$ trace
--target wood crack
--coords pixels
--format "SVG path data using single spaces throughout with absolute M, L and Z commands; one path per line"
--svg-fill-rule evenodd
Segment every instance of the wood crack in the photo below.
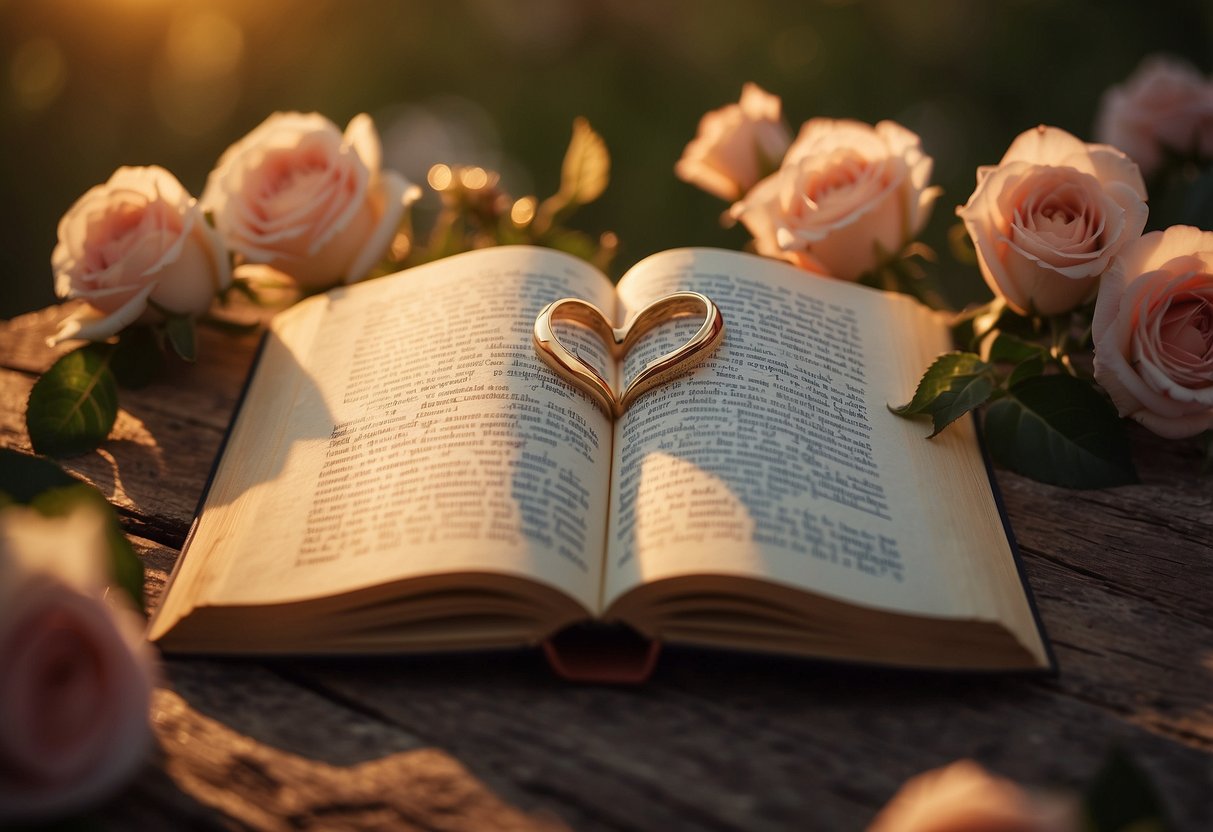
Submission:
M 287 682 L 302 688 L 357 714 L 413 735 L 428 742 L 430 739 L 421 732 L 415 730 L 413 726 L 405 725 L 380 709 L 371 706 L 313 678 L 306 674 L 276 663 L 266 664 L 267 671 Z
M 1157 513 L 1143 514 L 1139 509 L 1145 507 L 1137 505 L 1132 512 L 1123 507 L 1107 501 L 1079 495 L 1078 501 L 1097 507 L 1117 517 L 1136 524 L 1143 524 L 1160 527 L 1185 540 L 1197 546 L 1208 549 L 1210 545 L 1208 541 L 1197 536 L 1191 528 L 1178 527 L 1166 517 Z M 1182 563 L 1178 561 L 1169 561 L 1173 563 Z
M 189 527 L 168 519 L 142 513 L 137 510 L 121 506 L 113 506 L 123 529 L 128 535 L 134 535 L 176 550 L 179 555 L 188 535 Z
M 1129 707 L 1105 700 L 1078 689 L 1060 687 L 1056 682 L 1039 682 L 1041 690 L 1048 693 L 1072 699 L 1081 703 L 1110 713 L 1121 719 L 1149 730 L 1162 738 L 1188 746 L 1194 746 L 1203 751 L 1213 750 L 1213 738 L 1175 726 L 1160 720 L 1143 718 Z
M 1055 638 L 1049 639 L 1053 645 L 1057 647 L 1061 647 L 1094 657 L 1098 657 L 1102 658 L 1104 654 L 1078 645 Z
M 1062 569 L 1095 581 L 1104 589 L 1111 594 L 1147 603 L 1171 615 L 1193 624 L 1213 630 L 1213 621 L 1202 615 L 1194 616 L 1182 607 L 1174 605 L 1161 598 L 1135 591 L 1125 582 L 1109 578 L 1093 570 L 1077 565 L 1070 561 L 1044 551 L 1020 544 L 1020 551 L 1034 558 L 1038 558 Z M 1082 538 L 1088 542 L 1095 542 Z

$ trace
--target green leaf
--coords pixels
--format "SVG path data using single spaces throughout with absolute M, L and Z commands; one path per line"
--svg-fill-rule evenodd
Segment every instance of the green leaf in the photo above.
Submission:
M 977 350 L 980 340 L 991 331 L 1005 308 L 1005 301 L 1000 298 L 996 298 L 983 305 L 970 308 L 953 317 L 951 323 L 952 338 L 954 343 L 970 350 Z
M 60 516 L 68 514 L 80 502 L 92 503 L 107 516 L 106 535 L 110 559 L 110 572 L 114 585 L 127 592 L 138 609 L 143 610 L 143 566 L 124 534 L 111 506 L 100 492 L 65 471 L 50 460 L 25 454 L 9 449 L 0 449 L 0 507 L 14 503 L 31 506 L 45 516 Z
M 1087 828 L 1095 832 L 1164 832 L 1173 828 L 1167 818 L 1163 804 L 1148 776 L 1124 750 L 1116 749 L 1110 755 L 1085 791 L 1083 798 L 1083 808 L 1087 818 Z
M 69 456 L 85 453 L 97 447 L 109 435 L 118 412 L 118 396 L 115 378 L 109 366 L 114 348 L 103 344 L 84 346 L 63 356 L 52 365 L 33 386 L 27 403 L 26 423 L 32 446 L 37 453 L 55 456 Z
M 143 565 L 123 532 L 111 506 L 102 494 L 88 484 L 78 483 L 72 486 L 44 491 L 29 502 L 30 506 L 46 517 L 66 516 L 81 504 L 92 505 L 106 515 L 105 536 L 109 559 L 109 574 L 113 585 L 127 593 L 135 607 L 141 611 L 145 610 L 143 594 L 144 576 Z
M 18 503 L 30 503 L 38 494 L 50 489 L 79 485 L 81 481 L 69 474 L 56 464 L 47 459 L 33 456 L 10 449 L 0 448 L 0 493 L 6 494 Z
M 559 194 L 566 203 L 584 205 L 596 200 L 604 191 L 609 181 L 610 159 L 605 143 L 599 134 L 594 131 L 586 119 L 580 117 L 574 120 L 572 137 L 563 161 Z
M 959 222 L 950 227 L 947 234 L 949 247 L 953 257 L 956 261 L 965 265 L 978 266 L 978 260 L 975 247 L 963 223 Z
M 993 458 L 1001 465 L 1038 481 L 1073 488 L 1100 488 L 1128 484 L 1137 481 L 1123 424 L 1113 407 L 1089 382 L 1067 375 L 1051 375 L 1029 378 L 1011 387 L 1007 395 L 991 404 L 986 413 L 985 424 L 987 445 Z
M 578 118 L 574 121 L 573 134 L 562 164 L 561 183 L 558 192 L 541 202 L 532 225 L 536 233 L 542 235 L 552 228 L 559 218 L 577 206 L 586 204 L 598 198 L 605 189 L 609 181 L 610 161 L 605 143 L 584 118 Z
M 975 351 L 982 340 L 992 332 L 1009 333 L 1026 340 L 1039 338 L 1042 333 L 1038 320 L 1020 315 L 1008 306 L 1005 300 L 999 297 L 984 305 L 966 312 L 954 319 L 952 325 L 952 333 L 955 342 Z
M 1042 345 L 1028 341 L 1010 333 L 998 332 L 990 345 L 988 360 L 993 363 L 1010 363 L 1014 366 L 1006 381 L 1006 386 L 1013 386 L 1029 378 L 1042 375 L 1050 359 L 1049 351 Z
M 561 229 L 550 233 L 542 238 L 541 243 L 546 246 L 570 254 L 588 262 L 592 262 L 598 250 L 597 241 L 585 234 L 574 230 Z
M 1033 358 L 1042 358 L 1048 355 L 1048 350 L 1041 345 L 1030 342 L 1010 333 L 999 332 L 991 344 L 988 359 L 992 362 L 1005 362 L 1013 364 L 1018 364 Z
M 904 406 L 889 409 L 895 414 L 905 417 L 929 413 L 933 420 L 934 429 L 930 436 L 935 436 L 956 419 L 987 401 L 995 389 L 996 381 L 992 367 L 974 353 L 953 352 L 940 355 L 922 377 L 911 401 Z
M 196 335 L 194 321 L 186 316 L 173 315 L 166 318 L 164 326 L 168 341 L 176 354 L 186 361 L 194 362 L 197 356 Z
M 1016 385 L 1030 378 L 1040 376 L 1044 373 L 1047 359 L 1043 354 L 1027 358 L 1015 366 L 1006 381 L 1007 388 Z

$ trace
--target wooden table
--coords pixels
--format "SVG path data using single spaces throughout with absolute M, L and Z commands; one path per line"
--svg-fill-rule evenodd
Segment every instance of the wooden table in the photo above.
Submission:
M 1001 470 L 998 479 L 1061 670 L 1053 680 L 915 674 L 704 652 L 667 650 L 652 682 L 640 688 L 574 686 L 556 680 L 536 653 L 333 661 L 167 661 L 151 714 L 160 749 L 137 782 L 100 810 L 100 819 L 117 828 L 316 828 L 676 830 L 861 829 L 907 777 L 965 756 L 1027 784 L 1078 786 L 1090 779 L 1113 747 L 1125 748 L 1154 779 L 1179 829 L 1213 829 L 1213 478 L 1199 475 L 1200 451 L 1195 442 L 1166 442 L 1138 429 L 1132 435 L 1143 484 L 1100 492 L 1076 492 L 1040 485 Z M 153 604 L 176 558 L 257 340 L 206 332 L 198 365 L 174 367 L 171 379 L 123 395 L 114 436 L 97 451 L 65 463 L 108 495 L 145 564 Z M 23 407 L 33 380 L 57 355 L 43 344 L 63 311 L 50 309 L 0 324 L 0 445 L 29 451 Z

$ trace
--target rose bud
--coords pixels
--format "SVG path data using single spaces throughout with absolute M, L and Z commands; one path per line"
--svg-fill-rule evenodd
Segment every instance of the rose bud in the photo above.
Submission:
M 1187 437 L 1213 428 L 1213 233 L 1188 226 L 1177 226 L 1149 233 L 1126 246 L 1101 282 L 1092 327 L 1095 348 L 1094 375 L 1123 416 L 1133 418 L 1157 434 L 1171 438 Z
M 320 114 L 276 113 L 224 152 L 208 179 L 200 204 L 212 214 L 225 243 L 249 263 L 262 264 L 287 275 L 308 291 L 364 279 L 390 246 L 405 208 L 419 197 L 420 190 L 395 172 L 381 170 L 381 145 L 371 118 L 363 113 L 351 120 L 344 133 Z
M 763 177 L 777 168 L 791 140 L 790 132 L 781 115 L 781 99 L 748 82 L 743 87 L 739 102 L 707 113 L 701 118 L 696 137 L 687 145 L 675 167 L 675 174 L 681 179 L 729 202 L 738 199 Z
M 173 175 L 161 167 L 119 167 L 105 184 L 89 189 L 67 212 L 58 225 L 58 241 L 52 256 L 56 293 L 63 299 L 79 298 L 89 304 L 63 322 L 52 343 L 69 339 L 105 340 L 131 323 L 160 321 L 160 308 L 169 313 L 194 316 L 207 312 L 218 290 L 227 287 L 231 278 L 227 252 L 193 199 Z
M 816 118 L 805 123 L 778 171 L 760 182 L 729 211 L 753 234 L 759 254 L 786 259 L 803 268 L 846 280 L 855 280 L 898 254 L 924 227 L 939 190 L 928 185 L 933 163 L 922 151 L 918 135 L 891 121 L 882 121 L 874 127 L 857 121 Z
M 976 190 L 958 213 L 974 243 L 982 274 L 991 290 L 1019 314 L 1048 316 L 1067 312 L 1087 301 L 1094 293 L 1099 279 L 1123 246 L 1140 236 L 1148 215 L 1145 187 L 1136 164 L 1120 151 L 1107 145 L 1085 144 L 1062 129 L 1040 126 L 1017 136 L 998 165 L 978 168 Z

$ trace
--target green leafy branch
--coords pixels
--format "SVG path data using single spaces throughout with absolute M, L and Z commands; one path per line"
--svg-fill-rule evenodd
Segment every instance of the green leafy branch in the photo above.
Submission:
M 1121 418 L 1092 380 L 1065 372 L 1045 372 L 1058 363 L 1050 349 L 1006 333 L 998 333 L 989 349 L 988 361 L 973 352 L 950 352 L 939 357 L 925 372 L 910 403 L 889 409 L 900 417 L 930 417 L 933 424 L 932 438 L 959 418 L 987 404 L 984 429 L 987 448 L 995 462 L 1039 481 L 1074 488 L 1101 488 L 1137 482 Z
M 566 251 L 606 271 L 617 250 L 617 237 L 608 232 L 595 237 L 564 225 L 579 208 L 600 198 L 610 180 L 610 158 L 604 141 L 582 117 L 577 119 L 562 163 L 560 184 L 556 193 L 540 201 L 535 195 L 515 199 L 501 188 L 499 174 L 477 167 L 438 165 L 430 170 L 429 183 L 439 196 L 442 205 L 423 242 L 413 229 L 409 218 L 398 232 L 390 253 L 375 272 L 385 274 L 466 251 L 493 246 L 519 244 L 542 246 Z

